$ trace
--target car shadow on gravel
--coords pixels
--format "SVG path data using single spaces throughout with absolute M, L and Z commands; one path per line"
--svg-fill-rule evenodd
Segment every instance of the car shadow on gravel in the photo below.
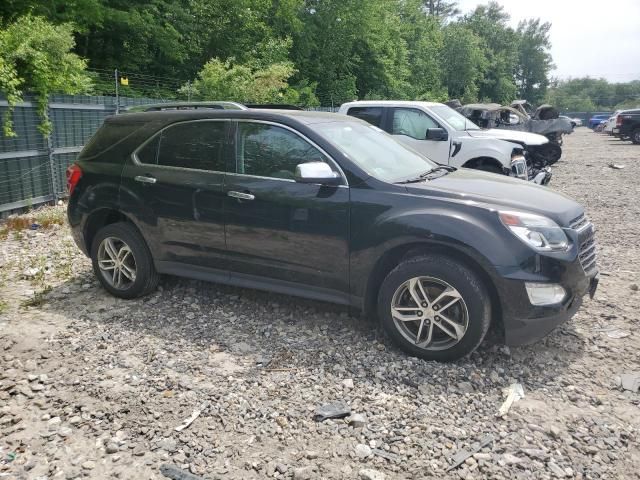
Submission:
M 546 388 L 557 381 L 559 374 L 584 355 L 585 341 L 570 322 L 533 345 L 513 349 L 487 340 L 468 358 L 448 364 L 411 359 L 391 343 L 374 323 L 345 307 L 249 289 L 239 288 L 168 276 L 163 277 L 159 291 L 141 299 L 123 300 L 112 297 L 97 284 L 89 274 L 82 281 L 75 279 L 53 289 L 39 308 L 45 311 L 63 315 L 87 329 L 76 328 L 77 334 L 86 337 L 86 343 L 117 342 L 116 349 L 136 354 L 137 343 L 144 337 L 155 337 L 159 350 L 207 355 L 212 351 L 223 352 L 236 358 L 240 364 L 253 366 L 250 370 L 284 371 L 327 370 L 338 378 L 359 378 L 380 379 L 381 372 L 390 388 L 445 381 L 445 390 L 457 392 L 460 382 L 471 382 L 478 391 L 516 381 L 525 383 L 528 389 Z M 88 345 L 86 354 L 93 349 Z

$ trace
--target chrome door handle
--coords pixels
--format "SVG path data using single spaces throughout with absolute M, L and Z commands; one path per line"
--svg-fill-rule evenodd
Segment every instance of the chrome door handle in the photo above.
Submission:
M 156 182 L 156 178 L 149 176 L 145 176 L 139 175 L 134 177 L 134 180 L 141 183 L 155 184 Z
M 230 197 L 236 198 L 242 200 L 254 200 L 255 196 L 249 193 L 246 193 L 234 191 L 228 191 L 227 194 Z

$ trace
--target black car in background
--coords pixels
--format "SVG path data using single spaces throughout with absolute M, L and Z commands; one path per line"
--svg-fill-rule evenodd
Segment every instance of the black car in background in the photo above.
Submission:
M 202 109 L 135 113 L 108 118 L 68 171 L 69 202 L 68 216 L 77 245 L 92 259 L 94 272 L 106 290 L 125 299 L 147 294 L 156 287 L 159 274 L 171 274 L 345 304 L 378 318 L 390 336 L 406 352 L 427 359 L 454 360 L 472 352 L 482 341 L 491 325 L 503 333 L 507 345 L 529 343 L 543 336 L 577 312 L 584 295 L 595 290 L 597 274 L 593 228 L 584 215 L 583 208 L 569 198 L 537 185 L 483 172 L 439 166 L 395 141 L 391 136 L 360 120 L 342 115 L 299 111 Z
M 640 144 L 640 109 L 631 109 L 620 112 L 616 117 L 616 124 L 612 134 L 622 139 L 629 139 L 635 144 Z

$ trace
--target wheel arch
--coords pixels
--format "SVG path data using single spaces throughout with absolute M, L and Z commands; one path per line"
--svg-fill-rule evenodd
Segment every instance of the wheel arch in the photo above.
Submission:
M 92 211 L 87 217 L 83 231 L 83 235 L 87 251 L 90 252 L 92 243 L 95 236 L 100 229 L 106 226 L 114 223 L 123 222 L 129 223 L 141 233 L 140 231 L 133 221 L 128 216 L 118 209 L 107 207 Z
M 475 157 L 469 160 L 462 165 L 462 167 L 467 168 L 478 169 L 484 166 L 493 166 L 497 168 L 501 171 L 504 171 L 506 167 L 498 160 L 496 158 L 488 156 L 482 156 L 478 157 Z
M 502 316 L 502 308 L 500 298 L 492 276 L 487 269 L 476 257 L 461 249 L 453 246 L 436 243 L 424 242 L 414 242 L 393 247 L 385 252 L 374 265 L 368 278 L 363 305 L 364 314 L 369 318 L 377 318 L 377 308 L 376 308 L 378 293 L 382 283 L 390 271 L 403 261 L 420 256 L 430 254 L 436 254 L 448 257 L 463 264 L 477 274 L 486 288 L 490 298 L 492 310 L 492 314 L 490 330 L 496 331 L 499 335 L 503 335 L 504 331 Z

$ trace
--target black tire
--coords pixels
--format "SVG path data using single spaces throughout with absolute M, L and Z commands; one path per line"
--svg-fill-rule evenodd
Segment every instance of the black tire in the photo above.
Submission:
M 474 168 L 477 170 L 493 173 L 504 175 L 504 173 L 503 169 L 495 165 L 491 164 L 481 164 Z
M 104 227 L 97 232 L 91 246 L 91 257 L 94 273 L 104 288 L 114 296 L 126 299 L 141 297 L 153 291 L 158 286 L 159 275 L 156 271 L 150 251 L 145 241 L 139 232 L 131 223 L 119 222 Z M 98 264 L 100 246 L 107 238 L 116 239 L 129 247 L 135 266 L 135 279 L 122 288 L 117 288 L 109 282 L 104 272 Z
M 640 144 L 640 128 L 637 128 L 637 129 L 633 131 L 630 138 L 633 143 L 636 144 Z
M 391 339 L 403 350 L 409 354 L 426 360 L 447 361 L 454 361 L 469 355 L 481 344 L 489 328 L 491 319 L 491 300 L 483 283 L 473 271 L 464 264 L 446 256 L 430 254 L 409 259 L 401 263 L 387 275 L 380 288 L 378 295 L 377 313 L 384 329 Z M 438 350 L 423 348 L 406 338 L 398 325 L 405 325 L 409 324 L 395 321 L 391 311 L 394 300 L 405 283 L 417 277 L 435 279 L 452 287 L 458 292 L 462 299 L 460 311 L 466 306 L 467 317 L 466 329 L 457 342 L 449 347 Z M 442 306 L 441 313 L 446 307 Z

